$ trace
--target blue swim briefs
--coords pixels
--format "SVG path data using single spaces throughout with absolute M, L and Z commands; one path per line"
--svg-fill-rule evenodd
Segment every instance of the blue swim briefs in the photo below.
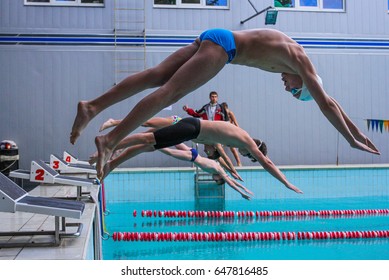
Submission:
M 199 36 L 200 41 L 207 40 L 211 41 L 216 44 L 222 47 L 226 52 L 228 56 L 228 59 L 227 64 L 231 62 L 234 58 L 236 54 L 236 47 L 234 37 L 232 32 L 228 30 L 224 29 L 210 29 L 205 31 Z

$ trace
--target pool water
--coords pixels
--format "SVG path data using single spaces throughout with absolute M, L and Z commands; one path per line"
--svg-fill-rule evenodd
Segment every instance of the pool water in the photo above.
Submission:
M 190 210 L 249 211 L 330 210 L 389 209 L 389 196 L 357 196 L 357 197 L 321 198 L 306 198 L 259 199 L 248 202 L 242 199 L 221 201 L 213 199 L 201 202 L 187 201 L 119 202 L 107 204 L 108 214 L 105 219 L 107 228 L 111 234 L 115 232 L 301 232 L 332 231 L 368 231 L 389 230 L 389 214 L 335 216 L 325 217 L 320 216 L 296 217 L 251 217 L 222 219 L 218 218 L 193 218 L 141 217 L 142 210 Z M 107 260 L 260 260 L 264 259 L 269 260 L 389 260 L 389 238 L 366 238 L 315 240 L 273 240 L 249 241 L 117 241 L 111 238 L 103 241 L 103 258 Z M 138 216 L 132 215 L 135 209 Z

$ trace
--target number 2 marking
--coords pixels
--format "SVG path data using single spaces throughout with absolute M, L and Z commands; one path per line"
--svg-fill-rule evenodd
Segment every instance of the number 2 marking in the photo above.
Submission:
M 36 172 L 35 180 L 40 181 L 44 181 L 44 175 L 45 171 L 42 169 L 37 169 Z

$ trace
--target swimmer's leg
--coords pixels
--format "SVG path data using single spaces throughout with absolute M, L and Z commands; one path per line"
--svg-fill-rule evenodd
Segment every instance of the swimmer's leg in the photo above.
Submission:
M 97 176 L 100 180 L 104 175 L 103 169 L 106 163 L 112 158 L 113 152 L 120 149 L 129 148 L 140 144 L 146 146 L 150 146 L 154 151 L 155 140 L 154 133 L 145 133 L 139 133 L 133 134 L 128 136 L 124 139 L 113 149 L 107 149 L 108 143 L 105 142 L 106 138 L 103 136 L 98 136 L 95 138 L 95 142 L 97 150 L 97 157 L 96 164 Z M 127 155 L 122 153 L 124 155 L 118 158 L 114 158 L 115 162 L 119 161 Z
M 73 145 L 83 130 L 94 117 L 102 111 L 107 108 L 146 89 L 160 86 L 170 79 L 175 72 L 197 52 L 199 46 L 197 41 L 190 45 L 183 47 L 172 54 L 157 66 L 129 76 L 100 96 L 95 99 L 88 101 L 81 101 L 78 103 L 77 114 L 75 118 L 70 136 L 70 141 Z
M 171 117 L 165 117 L 167 118 L 159 117 L 153 117 L 141 125 L 144 127 L 149 127 L 157 129 L 169 126 L 173 124 L 173 121 Z
M 108 176 L 110 172 L 116 168 L 121 164 L 126 161 L 142 153 L 155 151 L 154 147 L 149 145 L 141 144 L 140 144 L 128 148 L 123 150 L 119 155 L 110 160 L 104 165 L 103 172 L 101 175 L 102 180 L 103 179 L 107 176 Z
M 162 86 L 158 89 L 141 100 L 123 120 L 120 124 L 107 134 L 102 136 L 104 140 L 100 141 L 99 159 L 97 165 L 103 167 L 109 158 L 112 151 L 121 140 L 143 123 L 159 112 L 164 108 L 171 105 L 179 100 L 186 95 L 212 79 L 224 66 L 227 60 L 227 55 L 221 47 L 209 41 L 205 41 L 201 43 L 198 51 L 186 63 L 182 65 L 170 79 Z

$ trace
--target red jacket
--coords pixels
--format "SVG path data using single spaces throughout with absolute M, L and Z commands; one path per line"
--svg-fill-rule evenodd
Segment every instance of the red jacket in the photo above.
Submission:
M 205 105 L 200 109 L 195 111 L 191 108 L 187 108 L 186 112 L 190 115 L 194 117 L 201 118 L 204 120 L 212 120 L 211 116 L 209 116 L 210 112 L 210 103 L 209 103 Z M 215 114 L 213 120 L 218 121 L 228 121 L 228 116 L 224 109 L 225 108 L 222 108 L 220 104 L 216 104 Z

